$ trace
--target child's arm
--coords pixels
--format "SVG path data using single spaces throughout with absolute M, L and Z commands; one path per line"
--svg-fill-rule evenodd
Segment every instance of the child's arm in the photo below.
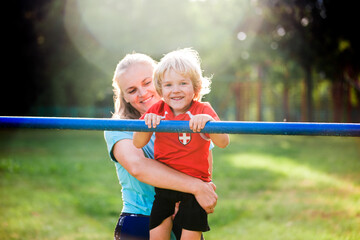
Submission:
M 145 146 L 150 140 L 153 133 L 154 132 L 134 132 L 133 137 L 133 143 L 136 148 L 141 148 Z
M 208 158 L 209 166 L 209 170 L 210 178 L 212 178 L 213 168 L 213 162 L 212 149 L 211 151 L 210 149 Z
M 215 145 L 221 148 L 225 148 L 230 142 L 230 139 L 228 134 L 208 134 L 210 135 L 210 139 L 212 140 Z
M 194 115 L 189 124 L 190 124 L 190 129 L 194 131 L 195 132 L 199 132 L 204 128 L 206 123 L 210 121 L 214 121 L 214 120 L 210 115 L 206 114 L 197 114 L 199 115 Z M 228 145 L 230 141 L 229 136 L 228 134 L 209 134 L 210 138 L 216 146 L 221 147 L 219 148 L 224 148 Z
M 133 143 L 135 147 L 140 148 L 144 147 L 150 140 L 153 133 L 154 132 L 134 132 L 133 139 Z M 145 123 L 148 127 L 149 128 L 156 128 L 159 123 L 160 123 L 161 118 L 162 117 L 155 114 L 149 113 L 144 116 Z

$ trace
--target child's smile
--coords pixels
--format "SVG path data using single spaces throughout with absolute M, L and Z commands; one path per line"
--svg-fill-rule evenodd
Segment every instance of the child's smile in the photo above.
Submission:
M 195 95 L 194 92 L 194 88 L 191 79 L 188 77 L 183 76 L 172 70 L 165 72 L 163 83 L 162 81 L 162 93 L 164 101 L 169 105 L 173 112 L 175 116 L 186 112 L 190 107 L 193 99 Z

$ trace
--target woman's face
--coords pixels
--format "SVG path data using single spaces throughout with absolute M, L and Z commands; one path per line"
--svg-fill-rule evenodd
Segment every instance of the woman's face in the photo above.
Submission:
M 154 70 L 152 64 L 142 63 L 137 63 L 127 69 L 121 76 L 119 83 L 121 90 L 122 90 L 124 99 L 129 103 L 142 114 L 143 114 L 155 103 L 160 100 L 160 96 L 157 93 L 154 86 L 152 77 Z

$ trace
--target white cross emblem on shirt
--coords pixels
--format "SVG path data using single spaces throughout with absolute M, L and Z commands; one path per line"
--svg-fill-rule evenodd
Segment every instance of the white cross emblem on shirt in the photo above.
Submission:
M 180 143 L 184 144 L 182 145 L 187 145 L 191 140 L 191 134 L 189 133 L 179 133 L 179 139 Z

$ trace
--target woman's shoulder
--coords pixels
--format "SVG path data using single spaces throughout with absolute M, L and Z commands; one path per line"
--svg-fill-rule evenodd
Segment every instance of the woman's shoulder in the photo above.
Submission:
M 133 137 L 133 132 L 125 131 L 104 131 L 104 135 L 105 141 L 106 141 L 108 145 L 113 145 L 118 141 L 125 139 L 132 139 Z

